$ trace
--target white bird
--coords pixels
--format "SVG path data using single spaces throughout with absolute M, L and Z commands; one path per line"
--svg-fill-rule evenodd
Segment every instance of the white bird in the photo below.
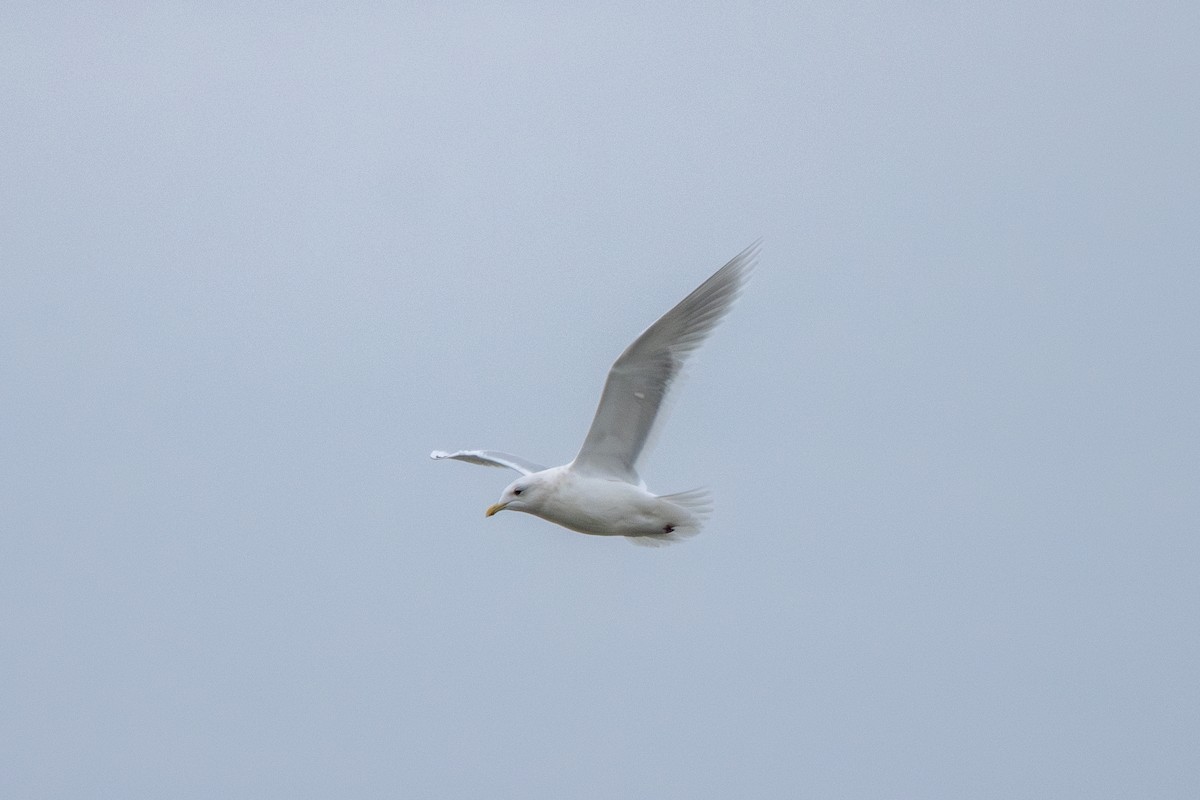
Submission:
M 668 390 L 689 355 L 695 351 L 732 307 L 758 257 L 759 245 L 755 243 L 731 260 L 640 335 L 615 361 L 609 372 L 593 423 L 577 456 L 570 464 L 548 468 L 511 454 L 490 450 L 433 451 L 431 457 L 513 469 L 521 474 L 486 511 L 488 518 L 502 510 L 522 511 L 584 534 L 625 536 L 633 543 L 652 545 L 664 544 L 698 532 L 711 507 L 706 490 L 698 490 L 658 496 L 647 491 L 635 468 Z

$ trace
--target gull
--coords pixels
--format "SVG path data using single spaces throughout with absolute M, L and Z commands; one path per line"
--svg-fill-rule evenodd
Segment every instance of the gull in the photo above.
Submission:
M 611 366 L 592 425 L 575 459 L 567 465 L 548 468 L 515 455 L 491 450 L 432 451 L 432 459 L 452 459 L 480 465 L 509 468 L 521 474 L 484 513 L 488 518 L 503 510 L 526 512 L 582 534 L 624 537 L 635 544 L 660 545 L 697 533 L 711 508 L 708 494 L 703 488 L 664 496 L 649 492 L 637 471 L 637 464 L 669 389 L 686 361 L 725 316 L 740 293 L 758 257 L 759 245 L 755 243 L 728 262 L 633 341 Z

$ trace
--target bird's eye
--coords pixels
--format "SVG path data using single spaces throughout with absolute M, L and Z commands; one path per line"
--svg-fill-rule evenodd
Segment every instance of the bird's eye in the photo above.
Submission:
M 519 488 L 517 488 L 513 490 L 513 494 L 516 496 L 522 495 L 523 489 Z

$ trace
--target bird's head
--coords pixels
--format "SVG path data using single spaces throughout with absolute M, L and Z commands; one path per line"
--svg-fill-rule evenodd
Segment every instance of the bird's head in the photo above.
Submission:
M 535 474 L 521 477 L 506 488 L 498 501 L 486 510 L 485 515 L 489 517 L 503 510 L 509 510 L 530 512 L 539 506 L 541 498 L 542 482 L 539 475 Z

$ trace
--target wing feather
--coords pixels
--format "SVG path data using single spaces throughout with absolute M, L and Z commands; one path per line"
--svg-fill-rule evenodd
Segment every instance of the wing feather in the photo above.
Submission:
M 498 451 L 482 450 L 461 450 L 453 453 L 449 453 L 441 451 L 434 451 L 429 455 L 434 459 L 452 459 L 485 466 L 509 468 L 526 475 L 546 470 L 545 467 L 518 456 Z
M 620 355 L 611 368 L 591 427 L 571 468 L 587 473 L 609 476 L 635 484 L 639 484 L 636 465 L 668 390 L 689 355 L 697 349 L 726 314 L 741 291 L 758 257 L 759 246 L 758 241 L 731 260 L 646 330 Z

